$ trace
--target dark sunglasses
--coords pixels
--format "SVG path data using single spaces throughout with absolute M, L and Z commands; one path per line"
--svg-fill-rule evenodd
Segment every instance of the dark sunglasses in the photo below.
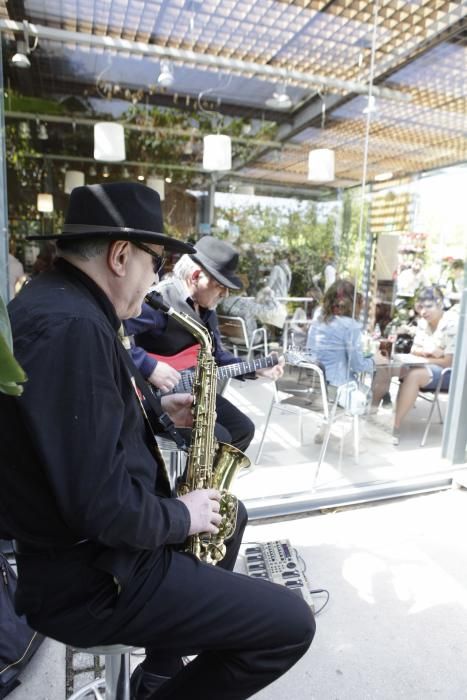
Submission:
M 162 268 L 165 262 L 166 258 L 153 251 L 150 247 L 138 241 L 139 242 L 132 241 L 133 245 L 138 248 L 149 254 L 153 259 L 153 269 L 155 274 L 158 274 Z

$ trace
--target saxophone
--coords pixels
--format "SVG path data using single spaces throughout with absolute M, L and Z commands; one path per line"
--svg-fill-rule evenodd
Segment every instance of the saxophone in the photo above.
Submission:
M 234 533 L 237 520 L 238 500 L 228 491 L 239 469 L 250 466 L 250 460 L 238 449 L 229 444 L 217 442 L 214 434 L 216 403 L 217 369 L 212 352 L 212 339 L 207 329 L 201 324 L 187 314 L 177 311 L 161 302 L 154 292 L 145 296 L 145 301 L 153 308 L 165 312 L 181 324 L 196 338 L 200 345 L 193 383 L 193 426 L 184 481 L 177 486 L 177 495 L 180 496 L 197 489 L 212 488 L 221 491 L 220 512 L 222 518 L 218 534 L 202 533 L 189 536 L 185 544 L 185 550 L 191 552 L 199 559 L 211 564 L 215 564 L 223 559 L 226 551 L 225 540 Z

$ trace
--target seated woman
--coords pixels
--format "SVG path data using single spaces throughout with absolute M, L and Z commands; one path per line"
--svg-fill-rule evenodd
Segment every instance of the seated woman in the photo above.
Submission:
M 420 390 L 430 391 L 435 389 L 443 369 L 452 365 L 457 329 L 458 316 L 450 310 L 444 312 L 443 305 L 444 300 L 441 290 L 435 286 L 422 288 L 417 295 L 416 308 L 421 317 L 419 321 L 411 350 L 411 354 L 429 358 L 429 363 L 419 367 L 406 368 L 401 375 L 403 381 L 400 386 L 397 398 L 393 432 L 393 444 L 398 446 L 400 435 L 400 426 L 407 413 L 414 405 Z M 449 373 L 443 380 L 442 390 L 448 389 L 450 377 Z
M 375 410 L 389 387 L 390 375 L 387 358 L 378 351 L 373 358 L 364 356 L 362 345 L 362 326 L 354 317 L 354 302 L 355 304 L 355 316 L 359 316 L 362 300 L 360 294 L 356 294 L 354 286 L 350 281 L 338 280 L 329 287 L 324 296 L 320 314 L 310 326 L 307 341 L 307 353 L 324 366 L 326 379 L 329 384 L 336 387 L 357 378 L 359 372 L 369 372 L 373 374 L 372 389 L 372 404 Z

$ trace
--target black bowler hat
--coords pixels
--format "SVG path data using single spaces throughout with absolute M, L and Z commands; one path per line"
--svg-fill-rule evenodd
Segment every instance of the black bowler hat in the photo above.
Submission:
M 238 265 L 239 255 L 235 248 L 227 242 L 211 236 L 204 236 L 195 244 L 196 250 L 190 257 L 207 271 L 206 272 L 222 285 L 230 289 L 241 289 L 242 283 L 239 277 L 234 274 Z
M 96 237 L 113 240 L 142 241 L 164 246 L 168 250 L 184 253 L 192 253 L 195 249 L 191 245 L 175 239 L 164 234 L 160 196 L 155 190 L 138 183 L 125 182 L 100 184 L 77 187 L 72 190 L 62 234 L 29 236 L 27 240 L 83 240 Z

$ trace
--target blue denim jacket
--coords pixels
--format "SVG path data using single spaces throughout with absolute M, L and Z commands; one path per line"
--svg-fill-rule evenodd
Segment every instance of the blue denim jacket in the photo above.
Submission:
M 362 347 L 362 337 L 361 324 L 352 318 L 345 316 L 335 316 L 327 323 L 317 319 L 310 326 L 307 339 L 306 350 L 310 355 L 324 366 L 327 382 L 332 385 L 338 386 L 346 382 L 350 379 L 356 379 L 359 372 L 373 372 L 374 364 L 372 359 L 364 357 Z

